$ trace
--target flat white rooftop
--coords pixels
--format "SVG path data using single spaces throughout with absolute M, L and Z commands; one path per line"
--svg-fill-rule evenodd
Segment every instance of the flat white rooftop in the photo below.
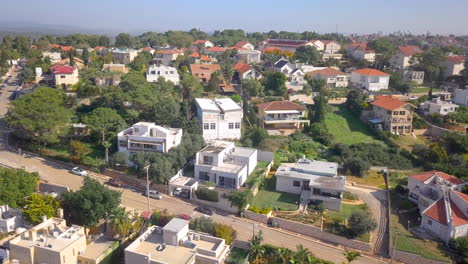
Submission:
M 200 108 L 204 111 L 229 112 L 227 111 L 242 111 L 241 107 L 230 98 L 209 99 L 203 98 L 196 98 L 196 101 Z

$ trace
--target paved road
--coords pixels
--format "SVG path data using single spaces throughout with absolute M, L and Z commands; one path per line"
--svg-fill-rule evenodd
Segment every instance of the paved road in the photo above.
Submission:
M 213 219 L 218 222 L 230 225 L 238 232 L 238 239 L 247 241 L 252 235 L 254 227 L 256 232 L 262 230 L 264 234 L 265 242 L 276 246 L 287 247 L 291 249 L 295 249 L 296 245 L 301 244 L 310 249 L 317 257 L 332 261 L 336 263 L 341 263 L 346 261 L 343 255 L 343 250 L 319 242 L 313 239 L 307 237 L 258 224 L 255 224 L 249 221 L 229 215 L 222 215 L 214 214 Z M 7 147 L 5 141 L 0 146 L 0 164 L 16 168 L 23 166 L 27 171 L 38 172 L 43 180 L 53 183 L 67 186 L 73 190 L 79 189 L 82 183 L 82 177 L 69 173 L 70 168 L 61 164 L 36 157 L 22 157 Z M 184 213 L 196 216 L 201 214 L 194 211 L 195 205 L 188 202 L 176 198 L 165 196 L 163 200 L 157 200 L 151 199 L 151 208 L 161 210 L 165 209 L 174 214 L 179 214 Z M 122 192 L 122 205 L 130 209 L 146 210 L 147 206 L 145 197 L 139 192 L 130 188 L 119 188 L 109 187 L 118 190 Z M 6 114 L 8 92 L 0 96 L 0 115 Z M 352 263 L 361 264 L 380 263 L 377 259 L 362 257 Z M 97 174 L 90 175 L 102 182 L 106 182 L 107 176 Z M 0 124 L 0 133 L 3 128 Z

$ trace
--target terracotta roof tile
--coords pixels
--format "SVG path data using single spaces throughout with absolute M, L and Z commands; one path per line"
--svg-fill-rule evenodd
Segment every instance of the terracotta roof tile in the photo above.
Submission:
M 51 66 L 50 68 L 54 74 L 72 74 L 74 72 L 75 68 L 71 66 L 65 65 L 53 65 L 55 66 Z
M 423 53 L 423 51 L 420 47 L 416 46 L 400 46 L 399 49 L 402 54 L 406 56 L 412 56 L 416 54 Z
M 418 174 L 410 175 L 410 177 L 422 182 L 424 182 L 426 181 L 435 175 L 454 184 L 462 184 L 463 182 L 463 180 L 454 176 L 448 174 L 440 171 L 430 171 L 421 173 Z
M 245 45 L 250 43 L 246 41 L 239 41 L 239 42 L 234 45 L 234 46 L 239 48 L 243 48 L 244 44 Z
M 258 108 L 263 110 L 266 111 L 285 110 L 306 110 L 306 108 L 298 104 L 288 101 L 275 101 L 271 102 L 268 102 L 260 104 L 257 105 Z
M 386 95 L 388 96 L 376 96 L 375 99 L 371 104 L 388 110 L 392 110 L 397 109 L 410 103 L 404 102 L 390 95 L 391 96 Z
M 252 70 L 252 66 L 248 64 L 241 62 L 239 62 L 233 66 L 233 69 L 238 72 L 242 74 L 250 70 L 251 68 Z
M 456 64 L 460 64 L 465 62 L 464 61 L 468 58 L 464 56 L 448 56 L 447 59 L 448 60 Z
M 452 215 L 453 219 L 453 224 L 454 226 L 458 226 L 467 225 L 468 223 L 468 216 L 467 216 L 460 210 L 456 204 L 451 201 L 450 204 L 451 209 L 453 213 Z
M 353 73 L 357 73 L 362 75 L 375 76 L 388 76 L 390 75 L 386 73 L 375 69 L 367 68 L 363 68 L 365 69 L 361 69 L 353 71 Z
M 171 49 L 173 50 L 160 50 L 156 51 L 156 53 L 161 54 L 180 54 L 184 52 L 181 50 L 175 49 Z
M 335 75 L 333 76 L 340 75 L 346 75 L 346 74 L 340 71 L 333 68 L 325 68 L 327 69 L 323 69 L 310 72 L 311 75 L 317 74 L 326 75 Z
M 206 51 L 219 52 L 225 52 L 226 50 L 227 49 L 220 47 L 216 46 L 214 47 L 213 47 L 206 49 Z
M 468 202 L 468 195 L 461 192 L 455 191 L 456 194 L 465 201 Z
M 60 46 L 61 51 L 69 51 L 73 49 L 73 47 L 71 46 Z
M 440 223 L 444 225 L 448 224 L 446 212 L 445 207 L 445 199 L 441 198 L 430 206 L 424 213 L 424 215 L 425 215 Z
M 190 64 L 190 66 L 192 74 L 199 73 L 213 73 L 220 70 L 221 68 L 219 64 Z

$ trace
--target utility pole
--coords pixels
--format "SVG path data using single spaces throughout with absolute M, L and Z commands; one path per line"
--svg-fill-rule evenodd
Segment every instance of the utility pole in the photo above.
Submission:
M 23 168 L 22 163 L 22 153 L 21 148 L 18 148 L 19 156 L 20 164 L 20 168 Z
M 147 183 L 146 186 L 147 202 L 147 211 L 150 212 L 151 212 L 150 209 L 150 198 L 149 194 L 150 196 L 149 181 L 149 169 L 150 165 L 148 165 L 143 168 L 145 171 L 146 169 L 146 179 Z

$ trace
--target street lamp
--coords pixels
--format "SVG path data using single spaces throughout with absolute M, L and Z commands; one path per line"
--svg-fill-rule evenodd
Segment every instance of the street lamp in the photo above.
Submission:
M 149 189 L 149 169 L 150 165 L 148 165 L 143 168 L 145 171 L 146 169 L 146 179 L 147 183 L 146 187 L 147 186 L 146 190 L 147 198 L 147 211 L 150 212 L 150 198 L 149 194 L 150 196 Z

